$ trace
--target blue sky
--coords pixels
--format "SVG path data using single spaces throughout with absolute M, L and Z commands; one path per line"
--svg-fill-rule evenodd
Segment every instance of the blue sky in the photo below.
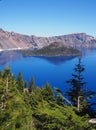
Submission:
M 1 0 L 0 3 L 0 28 L 1 28 L 8 31 L 13 31 L 19 33 L 32 35 L 43 36 L 51 36 L 68 34 L 82 32 L 84 32 L 90 35 L 96 36 L 96 0 Z

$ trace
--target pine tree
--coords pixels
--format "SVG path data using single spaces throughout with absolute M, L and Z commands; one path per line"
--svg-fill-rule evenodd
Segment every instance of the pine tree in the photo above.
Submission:
M 28 82 L 26 80 L 24 83 L 24 88 L 28 88 Z
M 61 106 L 67 105 L 71 105 L 72 106 L 71 102 L 65 97 L 64 92 L 63 92 L 58 88 L 54 88 L 55 92 L 55 99 L 57 104 Z
M 14 78 L 15 79 L 11 72 L 9 67 L 7 66 L 2 73 L 1 78 L 2 76 L 2 82 L 5 86 L 5 94 L 7 97 L 8 93 L 9 89 L 8 91 L 10 84 L 10 82 L 14 82 Z
M 17 80 L 17 87 L 20 93 L 21 91 L 21 93 L 24 92 L 24 81 L 22 75 L 22 74 L 23 73 L 19 72 Z
M 30 130 L 32 126 L 32 130 L 33 129 L 32 122 L 32 114 L 31 110 L 30 105 L 25 103 L 25 97 L 18 91 L 17 87 L 16 80 L 13 75 L 10 71 L 10 69 L 11 68 L 7 67 L 2 72 L 2 77 L 0 77 L 0 130 L 11 130 L 20 129 L 21 130 L 25 129 L 29 129 L 29 124 L 30 126 Z M 7 86 L 7 92 L 6 89 L 6 84 Z
M 33 92 L 35 85 L 33 76 L 30 81 L 29 88 L 29 92 L 32 93 L 32 90 Z
M 87 108 L 91 105 L 90 104 L 88 100 L 93 94 L 94 93 L 86 89 L 86 82 L 84 80 L 83 74 L 82 74 L 85 70 L 85 69 L 81 62 L 81 61 L 80 57 L 78 60 L 78 64 L 76 64 L 76 68 L 75 66 L 74 71 L 75 71 L 73 75 L 72 73 L 72 78 L 66 82 L 69 83 L 71 85 L 68 92 L 67 93 L 67 94 L 69 97 L 73 105 L 76 106 L 78 111 L 86 109 L 89 109 Z
M 11 92 L 14 91 L 14 87 L 16 84 L 15 85 L 16 81 L 15 78 L 11 72 L 10 68 L 8 66 L 4 69 L 5 70 L 1 72 L 2 76 L 1 74 L 0 81 L 0 110 L 3 111 L 1 110 L 6 110 L 6 108 L 9 108 L 8 100 L 11 98 L 9 97 L 13 98 L 13 94 L 12 96 Z
M 41 92 L 44 100 L 49 101 L 54 101 L 54 95 L 52 90 L 51 87 L 48 82 L 47 82 L 45 86 L 43 87 Z
M 2 76 L 2 72 L 0 70 L 0 79 Z

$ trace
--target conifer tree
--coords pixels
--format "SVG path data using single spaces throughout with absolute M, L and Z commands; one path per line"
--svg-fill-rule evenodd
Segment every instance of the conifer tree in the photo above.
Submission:
M 2 72 L 0 70 L 0 79 L 2 76 Z
M 28 82 L 26 80 L 24 83 L 24 88 L 28 88 Z
M 22 74 L 23 73 L 19 72 L 17 80 L 17 87 L 20 93 L 21 91 L 21 93 L 24 92 L 24 81 L 22 75 Z
M 0 78 L 0 130 L 11 130 L 20 129 L 21 130 L 25 129 L 29 129 L 29 124 L 30 126 L 30 130 L 32 126 L 32 130 L 33 129 L 32 122 L 32 113 L 30 107 L 30 105 L 25 103 L 25 97 L 23 97 L 23 94 L 20 94 L 17 88 L 16 80 L 11 72 L 9 67 L 6 67 L 2 72 L 2 76 Z M 6 87 L 7 85 L 7 89 Z
M 14 80 L 14 77 L 11 72 L 9 67 L 7 66 L 2 73 L 2 77 L 1 75 L 2 79 L 2 83 L 5 84 L 5 94 L 7 97 L 8 93 L 9 85 L 12 80 L 12 77 Z M 14 82 L 14 81 L 13 80 L 13 82 Z
M 30 81 L 29 88 L 29 92 L 32 93 L 32 90 L 33 92 L 35 85 L 33 76 Z
M 54 88 L 55 92 L 55 99 L 57 104 L 61 106 L 64 106 L 64 101 L 62 93 L 64 93 L 58 88 Z
M 47 82 L 45 86 L 43 87 L 41 92 L 44 100 L 49 101 L 54 101 L 54 95 L 52 90 L 51 87 L 48 82 Z
M 55 99 L 57 104 L 61 106 L 68 105 L 72 106 L 71 102 L 65 97 L 64 92 L 63 92 L 58 88 L 54 88 L 55 92 Z
M 69 83 L 71 85 L 68 92 L 67 93 L 67 94 L 69 97 L 73 105 L 76 106 L 78 111 L 86 109 L 89 109 L 87 108 L 91 105 L 90 104 L 88 100 L 89 99 L 92 97 L 93 93 L 94 92 L 92 92 L 87 89 L 86 88 L 86 82 L 84 80 L 83 74 L 82 74 L 85 70 L 85 69 L 81 62 L 81 61 L 80 57 L 78 60 L 78 64 L 76 64 L 76 67 L 74 69 L 74 74 L 72 74 L 72 78 L 66 82 Z

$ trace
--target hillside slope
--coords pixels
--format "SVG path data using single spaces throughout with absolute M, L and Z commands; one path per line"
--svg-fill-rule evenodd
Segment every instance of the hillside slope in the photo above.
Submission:
M 51 44 L 51 43 L 55 43 L 56 42 L 61 43 L 65 46 L 68 47 L 72 47 L 77 49 L 88 48 L 96 48 L 96 38 L 95 38 L 84 33 L 80 33 L 67 35 L 58 36 L 48 37 L 39 37 L 35 36 L 31 35 L 33 36 L 24 35 L 12 32 L 8 32 L 1 29 L 0 30 L 0 51 L 5 50 L 9 50 L 26 49 L 31 48 L 36 49 L 34 48 L 38 49 L 42 48 Z

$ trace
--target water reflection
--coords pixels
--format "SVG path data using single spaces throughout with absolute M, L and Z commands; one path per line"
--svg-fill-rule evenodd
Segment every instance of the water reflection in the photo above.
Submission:
M 33 56 L 36 58 L 43 59 L 52 64 L 56 65 L 60 65 L 64 63 L 69 60 L 71 60 L 77 57 L 75 56 L 55 56 L 49 57 L 51 56 L 47 57 L 49 56 Z
M 25 58 L 25 56 L 24 58 L 20 52 L 12 51 L 7 51 L 5 52 L 1 52 L 0 55 L 0 65 L 8 64 L 11 60 L 11 62 L 17 60 L 15 59 L 19 59 L 21 56 L 24 60 Z M 66 61 L 74 59 L 76 56 L 49 56 L 51 57 L 45 56 L 34 56 L 34 58 L 42 59 L 50 63 L 55 65 L 59 65 L 65 63 Z
M 20 56 L 21 58 L 21 54 L 14 51 L 8 51 L 4 52 L 0 52 L 0 65 L 2 65 L 6 64 L 11 61 L 13 61 L 19 58 Z
M 72 59 L 76 58 L 76 56 L 34 56 L 34 58 L 42 59 L 54 65 L 60 65 L 66 62 L 67 61 L 74 60 Z M 21 58 L 22 56 L 22 59 L 25 59 L 25 56 L 24 58 L 20 52 L 12 51 L 8 51 L 4 52 L 0 52 L 0 65 L 8 64 L 11 60 L 11 62 L 16 60 L 17 59 Z M 82 56 L 79 57 L 83 57 L 81 58 L 88 56 L 86 57 L 92 56 L 96 57 L 96 49 L 94 50 L 95 49 L 88 50 L 90 49 L 83 49 L 82 52 Z

